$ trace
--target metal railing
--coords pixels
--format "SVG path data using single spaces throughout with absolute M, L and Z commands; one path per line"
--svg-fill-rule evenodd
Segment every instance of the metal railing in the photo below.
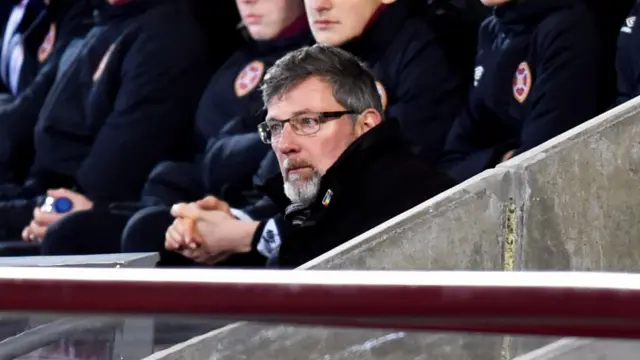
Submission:
M 208 315 L 235 320 L 250 320 L 281 323 L 436 331 L 449 331 L 624 338 L 640 338 L 640 275 L 607 273 L 463 272 L 298 271 L 248 270 L 79 269 L 75 268 L 0 268 L 0 312 L 40 312 L 74 314 L 125 314 L 146 315 L 153 314 Z

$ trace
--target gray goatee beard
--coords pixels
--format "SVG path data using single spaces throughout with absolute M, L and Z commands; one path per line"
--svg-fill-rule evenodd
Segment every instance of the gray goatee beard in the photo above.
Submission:
M 314 168 L 311 178 L 307 179 L 303 179 L 297 174 L 290 174 L 287 170 L 291 168 L 292 163 L 288 160 L 285 160 L 284 165 L 284 191 L 286 196 L 290 199 L 292 203 L 306 205 L 310 204 L 316 199 L 320 186 L 321 176 Z

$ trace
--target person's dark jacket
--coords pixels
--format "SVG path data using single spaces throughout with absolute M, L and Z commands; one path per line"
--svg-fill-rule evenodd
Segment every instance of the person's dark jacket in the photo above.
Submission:
M 309 206 L 292 205 L 283 192 L 283 180 L 281 175 L 275 176 L 264 185 L 263 190 L 276 204 L 280 214 L 273 221 L 277 226 L 278 237 L 282 239 L 279 252 L 276 245 L 268 265 L 284 268 L 296 267 L 328 251 L 434 196 L 452 186 L 452 180 L 445 175 L 436 171 L 413 154 L 406 142 L 397 121 L 390 119 L 371 129 L 351 144 L 322 178 L 319 192 L 315 201 Z M 265 253 L 258 250 L 275 237 L 267 225 L 271 220 L 262 221 L 254 236 L 252 253 L 245 255 L 246 263 L 257 265 L 267 263 Z
M 615 105 L 619 105 L 628 101 L 640 95 L 640 26 L 637 22 L 637 17 L 640 16 L 640 2 L 637 1 L 631 12 L 625 20 L 620 29 L 616 61 L 618 94 L 616 100 Z
M 442 161 L 442 165 L 456 181 L 460 182 L 496 165 L 508 151 L 514 150 L 513 156 L 520 154 L 597 115 L 599 111 L 599 90 L 603 80 L 600 58 L 599 39 L 591 15 L 580 0 L 537 0 L 520 2 L 514 1 L 496 8 L 494 14 L 483 23 L 480 31 L 475 73 L 475 81 L 466 110 L 455 122 L 448 137 Z
M 151 170 L 159 161 L 185 159 L 194 155 L 188 143 L 193 133 L 193 120 L 198 101 L 211 73 L 205 36 L 195 22 L 188 2 L 177 0 L 133 0 L 117 5 L 103 5 L 98 14 L 99 33 L 90 39 L 80 55 L 52 89 L 41 111 L 35 134 L 35 161 L 31 171 L 32 180 L 42 188 L 61 187 L 74 188 L 95 201 L 134 201 L 139 199 L 142 188 Z
M 370 68 L 384 89 L 383 103 L 386 103 L 386 116 L 399 119 L 405 137 L 426 162 L 435 163 L 442 151 L 447 134 L 456 116 L 461 112 L 467 92 L 462 76 L 449 63 L 426 18 L 411 13 L 412 7 L 409 1 L 399 1 L 382 7 L 372 20 L 361 36 L 348 42 L 340 47 L 356 56 Z
M 56 0 L 49 10 L 48 17 L 56 26 L 56 35 L 51 53 L 44 61 L 37 75 L 30 85 L 9 103 L 0 107 L 0 184 L 23 182 L 33 162 L 34 150 L 34 130 L 40 111 L 51 88 L 56 80 L 61 76 L 80 50 L 82 42 L 93 25 L 93 8 L 90 4 L 90 0 Z
M 245 46 L 233 54 L 212 78 L 200 101 L 196 116 L 196 138 L 194 142 L 198 156 L 191 163 L 163 162 L 153 170 L 142 192 L 143 203 L 151 205 L 171 205 L 178 202 L 194 201 L 209 194 L 221 197 L 235 206 L 244 206 L 244 190 L 252 188 L 252 176 L 271 147 L 261 142 L 257 132 L 257 126 L 265 117 L 264 106 L 259 89 L 259 82 L 266 71 L 280 58 L 290 51 L 312 43 L 313 39 L 309 30 L 306 17 L 302 17 L 288 28 L 276 39 L 261 41 L 250 40 Z M 252 76 L 248 69 L 258 70 L 253 83 L 248 82 L 253 88 L 244 90 L 238 89 L 240 76 L 244 74 Z

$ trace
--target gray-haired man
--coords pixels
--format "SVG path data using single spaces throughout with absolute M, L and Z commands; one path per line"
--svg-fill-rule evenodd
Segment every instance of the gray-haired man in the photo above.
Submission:
M 397 120 L 383 118 L 381 101 L 373 76 L 355 57 L 337 48 L 316 45 L 292 52 L 281 59 L 268 71 L 262 87 L 264 102 L 267 108 L 267 119 L 259 128 L 263 140 L 271 145 L 278 159 L 282 174 L 268 182 L 263 191 L 281 208 L 280 215 L 265 221 L 239 220 L 228 211 L 206 210 L 213 208 L 223 209 L 225 204 L 215 204 L 216 199 L 206 199 L 197 204 L 177 204 L 171 211 L 176 220 L 166 233 L 166 247 L 201 263 L 214 263 L 230 256 L 243 254 L 263 263 L 286 268 L 294 267 L 314 258 L 433 196 L 451 185 L 451 181 L 422 163 L 412 153 L 404 141 Z

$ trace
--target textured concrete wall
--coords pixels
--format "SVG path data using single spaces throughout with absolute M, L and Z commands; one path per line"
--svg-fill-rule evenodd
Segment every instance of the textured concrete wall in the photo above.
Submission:
M 640 352 L 640 342 L 636 341 L 622 341 L 598 339 L 584 339 L 564 338 L 549 345 L 515 358 L 514 360 L 626 360 L 637 359 Z
M 617 111 L 608 113 L 566 134 L 523 156 L 498 167 L 513 173 L 515 201 L 519 213 L 518 234 L 518 269 L 535 270 L 577 270 L 638 271 L 640 267 L 640 183 L 640 114 L 635 106 L 627 106 Z
M 640 176 L 640 100 L 636 99 L 470 180 L 303 266 L 308 269 L 403 269 L 426 270 L 432 269 L 525 270 L 618 270 L 635 271 L 640 265 L 640 195 L 636 195 Z M 218 330 L 154 355 L 151 359 L 394 359 L 463 359 L 489 360 L 510 359 L 553 342 L 551 338 L 516 338 L 493 336 L 473 336 L 272 326 L 242 323 Z
M 130 254 L 111 254 L 89 255 L 67 256 L 38 256 L 16 257 L 0 257 L 0 267 L 96 267 L 131 268 L 150 268 L 155 266 L 159 259 L 159 254 L 155 253 L 132 253 Z
M 514 203 L 516 210 L 515 241 L 513 245 L 514 261 L 514 270 L 638 271 L 640 267 L 640 204 L 640 133 L 640 112 L 637 100 L 596 118 L 498 167 L 510 172 L 512 179 Z M 523 354 L 546 344 L 546 340 L 528 337 L 510 341 L 509 354 Z

